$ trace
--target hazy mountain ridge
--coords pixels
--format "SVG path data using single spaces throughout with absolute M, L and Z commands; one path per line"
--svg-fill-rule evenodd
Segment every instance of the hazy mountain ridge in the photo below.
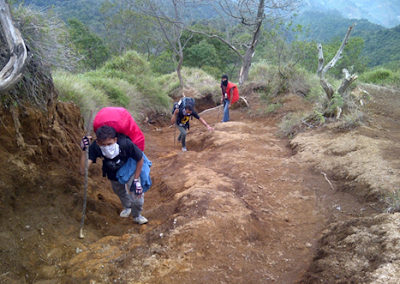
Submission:
M 305 0 L 303 9 L 308 10 L 323 10 L 321 11 L 338 10 L 345 18 L 354 19 L 366 19 L 372 22 L 383 26 L 389 28 L 396 26 L 400 24 L 400 1 L 394 0 L 355 0 L 351 1 L 343 0 Z
M 350 26 L 354 23 L 356 23 L 350 37 L 359 37 L 363 39 L 365 45 L 362 53 L 368 60 L 368 66 L 372 67 L 396 61 L 400 61 L 400 25 L 393 28 L 386 28 L 380 25 L 372 23 L 368 20 L 364 19 L 357 20 L 344 18 L 337 10 L 323 12 L 319 11 L 305 11 L 295 18 L 293 22 L 303 26 L 307 32 L 300 35 L 299 38 L 301 40 L 328 43 L 334 38 L 338 38 L 342 40 Z

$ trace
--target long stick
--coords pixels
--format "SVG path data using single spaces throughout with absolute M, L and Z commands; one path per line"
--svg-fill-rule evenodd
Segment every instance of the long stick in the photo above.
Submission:
M 334 188 L 332 184 L 327 177 L 326 173 L 322 172 L 320 173 L 323 174 L 325 178 L 325 179 L 329 184 L 332 190 L 334 190 Z
M 87 201 L 87 197 L 88 177 L 88 169 L 89 147 L 86 147 L 85 152 L 85 168 L 84 187 L 84 199 L 82 212 L 81 225 L 79 233 L 79 238 L 83 239 L 84 237 L 83 231 L 85 214 L 86 210 Z M 89 136 L 90 134 L 90 128 L 92 117 L 92 111 L 90 111 L 90 113 L 88 121 L 86 127 L 86 135 Z
M 217 122 L 217 123 L 220 122 L 219 119 L 220 115 L 221 107 L 219 108 L 218 109 Z M 221 104 L 222 108 L 223 109 L 224 108 L 223 104 Z

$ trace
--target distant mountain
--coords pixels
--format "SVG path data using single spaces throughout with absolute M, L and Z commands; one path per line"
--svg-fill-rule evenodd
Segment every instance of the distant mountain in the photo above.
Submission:
M 390 28 L 400 24 L 400 0 L 324 0 L 304 0 L 303 10 L 325 11 L 336 10 L 340 12 L 343 17 L 351 19 L 366 19 L 373 23 L 375 23 Z
M 28 5 L 32 5 L 38 7 L 42 9 L 51 8 L 55 11 L 62 20 L 66 21 L 71 18 L 76 18 L 85 24 L 89 26 L 98 33 L 101 33 L 103 26 L 101 25 L 101 21 L 103 16 L 100 12 L 100 8 L 103 0 L 76 0 L 72 1 L 60 0 L 15 0 L 15 5 L 21 4 Z
M 368 66 L 371 67 L 382 65 L 392 62 L 400 62 L 400 25 L 389 29 L 377 24 L 372 23 L 365 19 L 357 20 L 344 18 L 337 10 L 323 12 L 309 11 L 301 13 L 293 19 L 294 24 L 301 24 L 307 32 L 299 36 L 300 40 L 320 42 L 322 44 L 330 42 L 333 38 L 343 39 L 349 27 L 354 23 L 356 23 L 350 37 L 360 37 L 364 40 L 365 46 L 362 53 L 368 60 Z

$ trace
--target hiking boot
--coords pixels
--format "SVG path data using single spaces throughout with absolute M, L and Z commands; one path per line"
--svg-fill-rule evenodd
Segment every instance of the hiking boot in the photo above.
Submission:
M 138 217 L 134 217 L 134 222 L 138 224 L 142 224 L 140 225 L 148 223 L 148 220 L 144 217 L 141 215 Z
M 187 151 L 186 147 L 184 147 L 183 146 L 182 151 Z
M 125 218 L 130 216 L 131 210 L 131 208 L 125 208 L 123 209 L 125 210 L 121 211 L 120 216 L 121 217 Z

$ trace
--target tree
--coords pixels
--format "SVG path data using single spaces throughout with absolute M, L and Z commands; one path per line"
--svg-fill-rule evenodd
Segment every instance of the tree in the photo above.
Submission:
M 201 68 L 209 74 L 218 79 L 220 78 L 222 74 L 227 74 L 231 77 L 239 63 L 238 58 L 234 52 L 225 44 L 219 40 L 214 38 L 209 38 L 200 34 L 193 34 L 191 40 L 188 42 L 184 51 L 184 66 L 199 68 Z M 200 23 L 196 23 L 196 28 L 201 29 L 205 29 L 205 26 Z M 187 32 L 182 35 L 185 36 L 189 36 Z
M 229 46 L 242 60 L 242 66 L 238 78 L 240 86 L 247 80 L 250 68 L 262 31 L 262 26 L 265 19 L 274 20 L 283 17 L 294 10 L 297 4 L 297 0 L 245 0 L 234 2 L 226 0 L 220 0 L 216 1 L 210 0 L 202 0 L 201 2 L 213 7 L 219 16 L 224 29 L 220 29 L 226 35 L 218 34 L 214 34 L 204 31 L 189 29 L 191 32 L 203 34 L 211 38 L 217 38 Z M 234 36 L 238 31 L 239 26 L 247 32 L 248 37 L 239 38 Z
M 103 43 L 102 39 L 94 33 L 90 31 L 90 29 L 77 19 L 69 19 L 68 22 L 68 29 L 71 39 L 78 51 L 84 58 L 83 65 L 91 69 L 95 69 L 98 67 L 109 58 L 109 52 Z
M 164 37 L 178 60 L 176 66 L 176 70 L 181 87 L 183 87 L 184 83 L 182 78 L 181 71 L 183 63 L 184 55 L 183 51 L 186 45 L 191 38 L 191 35 L 185 38 L 182 36 L 186 26 L 185 19 L 189 9 L 194 7 L 190 5 L 194 1 L 184 0 L 172 0 L 168 1 L 150 0 L 139 0 L 135 2 L 137 8 L 147 15 L 155 18 Z
M 342 54 L 345 47 L 348 42 L 348 39 L 355 25 L 354 24 L 348 28 L 348 31 L 343 40 L 341 45 L 336 54 L 333 58 L 328 64 L 324 66 L 324 57 L 322 48 L 322 44 L 318 43 L 317 47 L 319 51 L 318 60 L 318 68 L 317 72 L 320 78 L 320 83 L 326 94 L 331 104 L 326 111 L 324 115 L 330 116 L 334 110 L 337 119 L 339 118 L 341 111 L 341 105 L 334 104 L 339 101 L 342 101 L 342 97 L 345 92 L 352 82 L 353 82 L 359 77 L 355 74 L 351 75 L 350 74 L 347 69 L 342 69 L 345 76 L 342 82 L 340 87 L 335 91 L 330 83 L 326 80 L 325 75 L 327 71 L 328 71 L 343 57 Z M 332 108 L 332 105 L 336 105 L 336 107 Z
M 153 55 L 157 56 L 164 51 L 165 42 L 156 22 L 150 17 L 133 10 L 131 5 L 123 1 L 104 1 L 102 4 L 101 11 L 104 17 L 103 23 L 109 42 L 110 49 L 115 53 L 121 55 L 128 50 L 133 49 L 141 53 L 146 54 L 148 59 Z

